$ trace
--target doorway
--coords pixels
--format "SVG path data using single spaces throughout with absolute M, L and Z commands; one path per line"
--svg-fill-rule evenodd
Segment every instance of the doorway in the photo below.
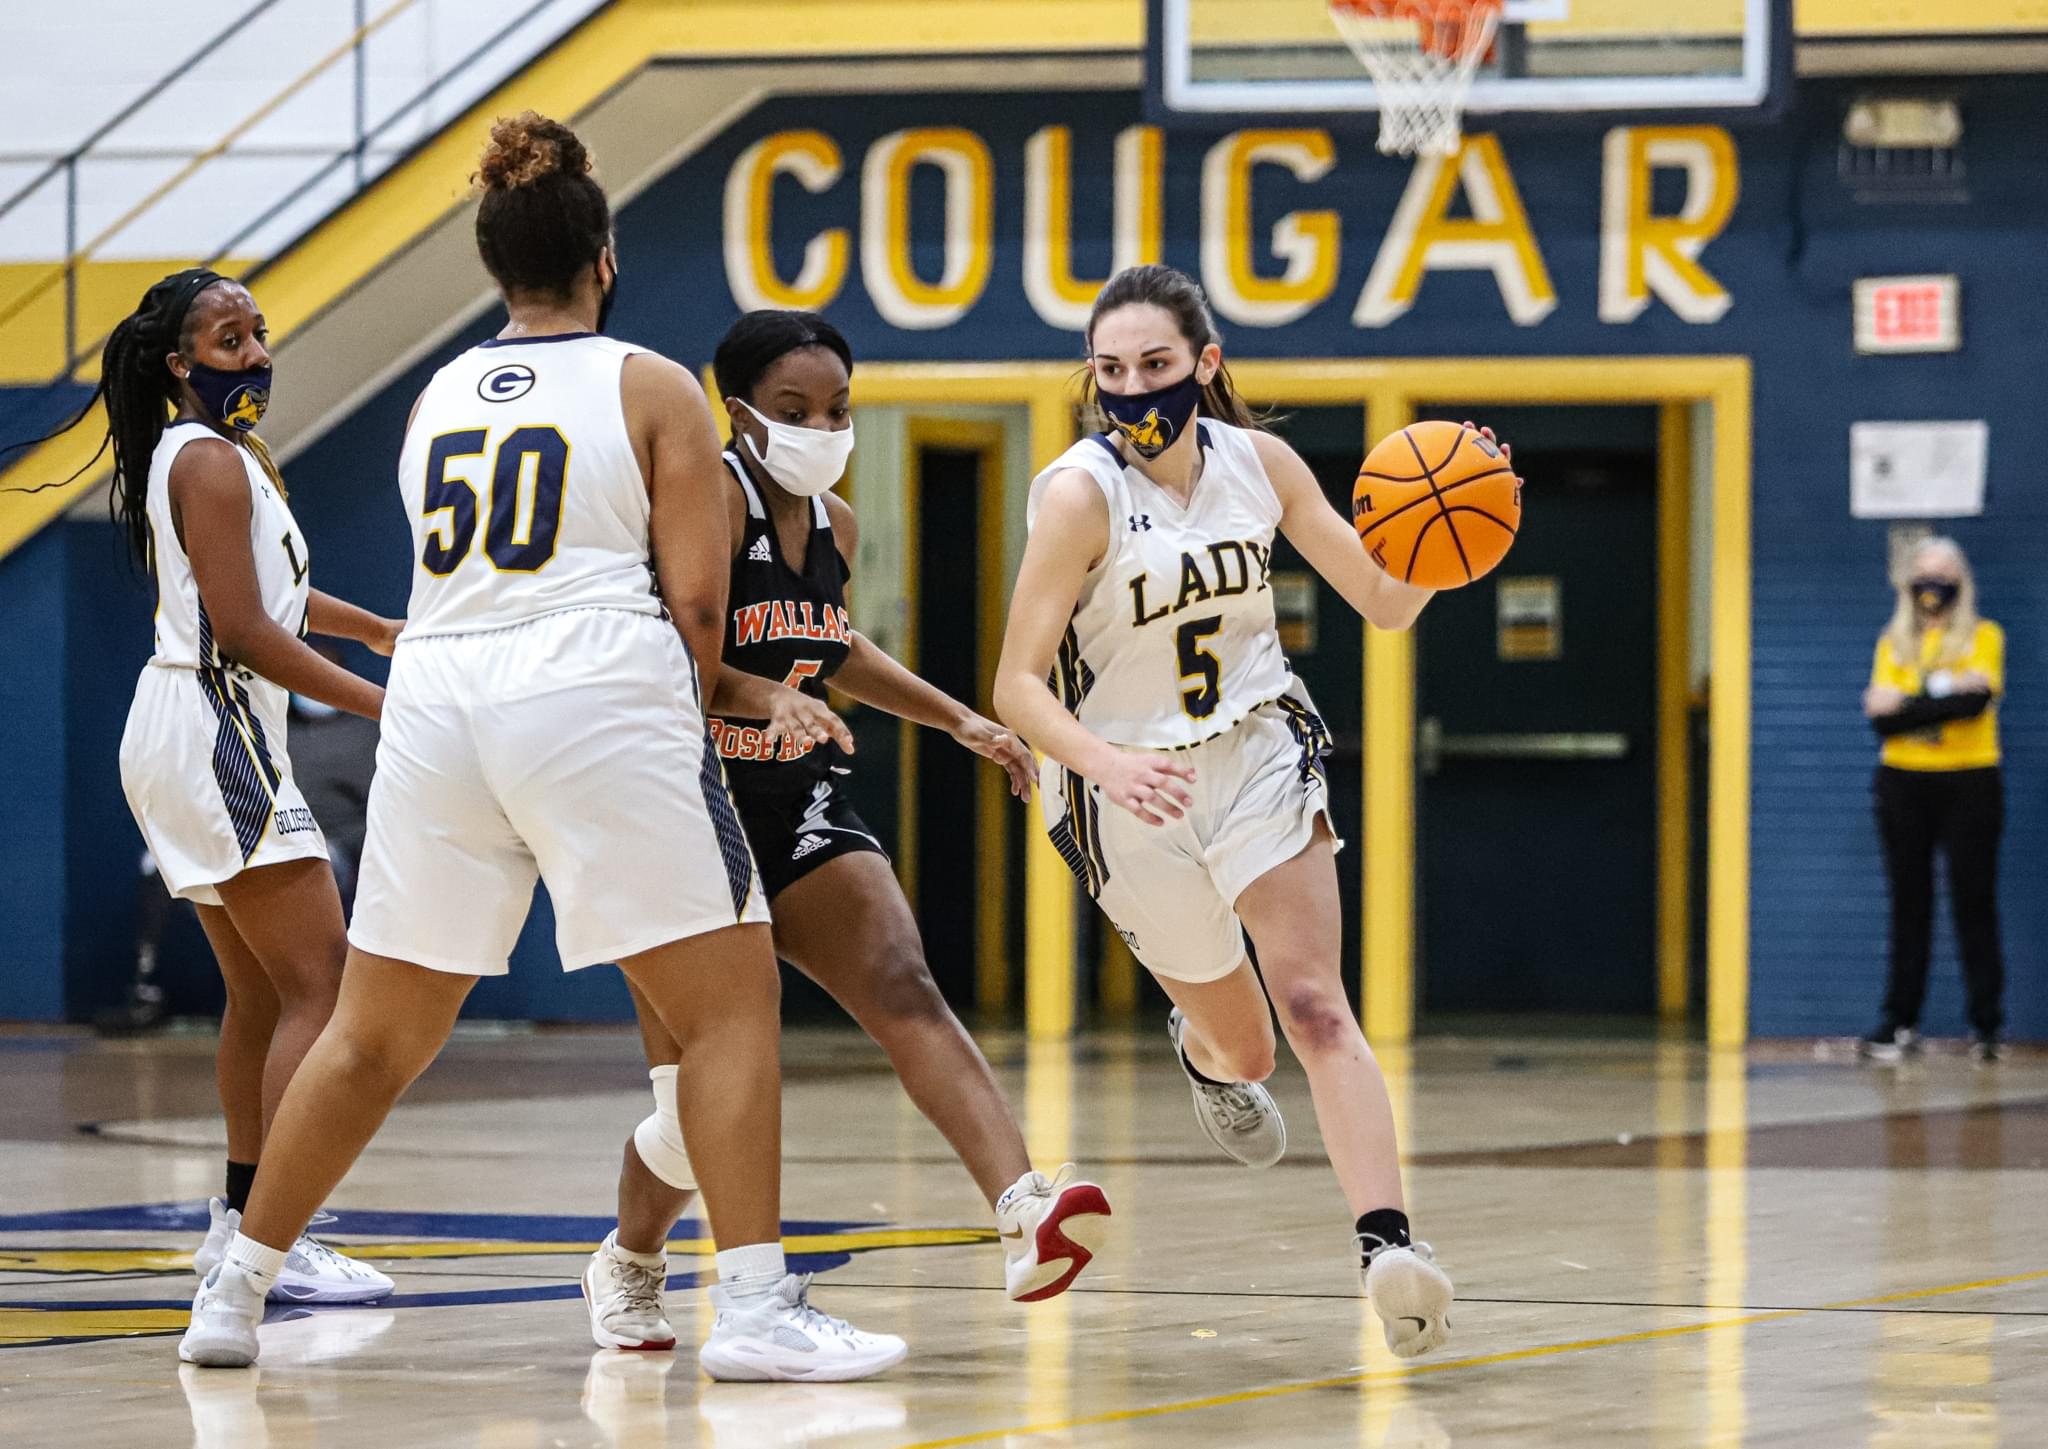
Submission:
M 1500 569 L 1477 584 L 1437 596 L 1416 630 L 1417 944 L 1421 1011 L 1430 1016 L 1540 1012 L 1649 1019 L 1658 1008 L 1658 410 L 1654 407 L 1527 407 L 1454 403 L 1418 407 L 1420 418 L 1482 418 L 1510 443 L 1526 489 L 1525 528 Z

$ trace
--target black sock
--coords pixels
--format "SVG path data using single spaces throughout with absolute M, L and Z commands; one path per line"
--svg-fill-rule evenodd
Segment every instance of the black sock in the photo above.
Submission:
M 1406 1214 L 1398 1209 L 1384 1208 L 1370 1211 L 1356 1220 L 1356 1231 L 1361 1241 L 1362 1252 L 1367 1256 L 1378 1247 L 1411 1247 L 1410 1227 Z
M 257 1165 L 253 1163 L 241 1163 L 230 1159 L 226 1164 L 225 1197 L 226 1206 L 231 1210 L 242 1211 L 245 1207 L 257 1173 Z
M 1206 1075 L 1196 1068 L 1183 1048 L 1180 1054 L 1186 1071 L 1199 1083 L 1213 1087 L 1229 1086 L 1235 1084 L 1218 1081 Z

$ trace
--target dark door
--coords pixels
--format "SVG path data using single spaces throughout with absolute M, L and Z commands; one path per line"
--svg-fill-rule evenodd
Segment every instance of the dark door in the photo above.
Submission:
M 1523 530 L 1507 560 L 1487 580 L 1437 597 L 1418 626 L 1418 916 L 1423 1008 L 1429 1012 L 1542 1011 L 1648 1015 L 1655 1006 L 1656 766 L 1656 413 L 1644 408 L 1505 408 L 1455 405 L 1423 411 L 1427 417 L 1484 419 L 1510 444 L 1525 485 Z

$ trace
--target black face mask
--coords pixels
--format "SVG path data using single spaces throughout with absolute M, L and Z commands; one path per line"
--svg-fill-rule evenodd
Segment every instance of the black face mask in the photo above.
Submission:
M 254 429 L 267 409 L 271 391 L 273 368 L 267 365 L 236 371 L 223 371 L 195 361 L 190 366 L 187 380 L 209 422 L 217 422 L 237 432 L 248 432 Z
M 596 331 L 601 334 L 605 334 L 608 328 L 608 324 L 617 296 L 620 280 L 620 275 L 615 266 L 613 283 L 610 288 L 603 293 L 597 318 Z
M 1097 403 L 1103 413 L 1136 453 L 1147 459 L 1156 458 L 1184 434 L 1203 396 L 1203 386 L 1192 371 L 1187 377 L 1157 390 L 1135 394 L 1116 394 L 1097 388 Z
M 1952 607 L 1959 596 L 1960 586 L 1954 581 L 1932 578 L 1919 578 L 1911 582 L 1910 589 L 1918 608 L 1929 614 L 1940 614 Z

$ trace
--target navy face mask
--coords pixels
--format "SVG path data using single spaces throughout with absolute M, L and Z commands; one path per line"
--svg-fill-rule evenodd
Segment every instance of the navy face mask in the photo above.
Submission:
M 1185 379 L 1152 392 L 1120 395 L 1097 388 L 1097 404 L 1138 455 L 1146 459 L 1156 458 L 1184 434 L 1201 399 L 1203 389 L 1192 371 Z
M 191 363 L 187 381 L 207 417 L 241 433 L 253 430 L 266 412 L 272 387 L 273 368 L 269 365 L 237 371 L 223 371 L 195 361 Z
M 1954 604 L 1959 595 L 1959 584 L 1953 581 L 1931 578 L 1922 578 L 1912 581 L 1911 590 L 1918 607 L 1930 614 L 1938 614 L 1944 612 Z
M 615 265 L 612 285 L 602 296 L 595 330 L 600 334 L 607 334 L 608 324 L 616 299 L 620 283 L 620 275 Z

